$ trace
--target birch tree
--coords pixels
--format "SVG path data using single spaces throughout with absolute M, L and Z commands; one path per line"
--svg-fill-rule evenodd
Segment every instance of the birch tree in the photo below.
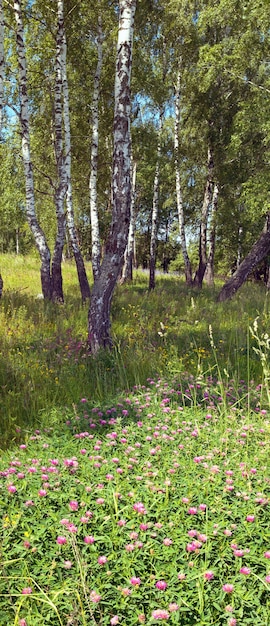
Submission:
M 26 57 L 25 51 L 24 34 L 22 15 L 21 0 L 14 0 L 14 11 L 16 27 L 16 39 L 18 63 L 19 75 L 19 117 L 21 133 L 22 157 L 24 168 L 26 195 L 26 217 L 34 238 L 35 244 L 38 250 L 41 261 L 41 282 L 43 295 L 45 299 L 51 299 L 52 295 L 52 284 L 50 266 L 51 257 L 44 233 L 38 222 L 35 209 L 34 183 L 30 144 L 29 117 L 29 110 Z
M 131 159 L 132 163 L 131 169 L 132 173 L 131 205 L 130 208 L 130 220 L 127 246 L 125 252 L 124 265 L 123 269 L 121 282 L 131 281 L 133 277 L 133 262 L 134 258 L 135 236 L 135 228 L 136 216 L 135 212 L 136 196 L 136 179 L 137 163 Z
M 90 211 L 91 227 L 92 249 L 92 268 L 94 280 L 97 280 L 100 273 L 101 253 L 101 249 L 99 227 L 98 209 L 97 200 L 97 180 L 99 133 L 99 105 L 100 83 L 102 67 L 103 51 L 103 37 L 101 16 L 98 17 L 98 25 L 97 48 L 98 58 L 94 80 L 94 84 L 92 106 L 92 139 L 91 148 L 90 171 L 89 187 L 90 195 Z
M 65 28 L 64 21 L 64 13 L 63 0 L 59 0 L 58 5 L 59 18 L 62 24 L 62 28 L 59 35 L 62 36 L 62 42 L 60 41 L 61 68 L 62 78 L 63 102 L 64 135 L 65 141 L 65 145 L 64 164 L 66 172 L 66 183 L 67 187 L 66 194 L 66 214 L 67 226 L 71 245 L 76 265 L 81 294 L 83 303 L 90 295 L 90 290 L 84 263 L 80 249 L 75 225 L 73 203 L 71 175 L 71 137 L 70 122 L 69 99 L 69 89 L 67 75 L 67 49 Z
M 56 46 L 55 71 L 54 104 L 54 143 L 56 163 L 58 178 L 58 183 L 56 186 L 54 196 L 57 225 L 57 230 L 52 262 L 52 299 L 60 302 L 64 300 L 63 292 L 62 269 L 62 258 L 65 241 L 66 218 L 64 204 L 68 185 L 66 164 L 63 146 L 62 111 L 62 58 L 63 50 L 64 28 L 63 0 L 57 0 L 57 23 Z
M 94 285 L 91 296 L 89 311 L 88 338 L 91 351 L 94 355 L 103 347 L 110 347 L 112 343 L 110 332 L 110 311 L 112 295 L 118 278 L 122 269 L 124 254 L 127 243 L 130 215 L 131 190 L 130 163 L 130 115 L 131 111 L 130 96 L 130 85 L 132 61 L 132 52 L 134 19 L 136 7 L 136 0 L 119 0 L 119 21 L 115 81 L 114 134 L 113 168 L 112 185 L 112 218 L 110 232 L 107 242 L 99 276 Z
M 161 136 L 163 124 L 163 120 L 164 112 L 162 108 L 160 108 L 159 115 L 158 142 L 157 152 L 157 156 L 154 180 L 153 191 L 153 200 L 152 213 L 151 224 L 150 247 L 149 272 L 149 290 L 153 290 L 155 287 L 155 279 L 156 257 L 156 247 L 158 224 L 159 197 L 160 169 L 161 147 Z
M 184 213 L 180 171 L 179 146 L 179 136 L 180 114 L 180 91 L 181 81 L 180 68 L 177 75 L 177 81 L 175 93 L 175 116 L 174 139 L 175 176 L 176 180 L 176 195 L 179 229 L 181 249 L 183 256 L 186 281 L 188 285 L 192 285 L 192 269 L 187 248 L 185 228 L 185 220 Z
M 195 275 L 194 280 L 194 286 L 201 288 L 206 268 L 207 262 L 207 227 L 208 223 L 209 209 L 211 204 L 213 192 L 213 152 L 211 147 L 208 147 L 208 158 L 207 167 L 208 173 L 205 187 L 203 203 L 202 207 L 200 224 L 199 247 L 199 261 L 198 268 Z
M 216 234 L 216 223 L 218 202 L 219 188 L 218 184 L 216 182 L 214 185 L 212 201 L 211 210 L 211 225 L 209 231 L 209 246 L 207 262 L 205 272 L 205 279 L 206 283 L 210 286 L 214 286 L 214 258 L 215 254 Z

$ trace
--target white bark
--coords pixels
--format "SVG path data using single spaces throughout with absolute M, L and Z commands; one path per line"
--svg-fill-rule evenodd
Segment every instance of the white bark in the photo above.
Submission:
M 210 286 L 214 286 L 214 257 L 215 253 L 216 233 L 216 219 L 218 204 L 219 187 L 217 183 L 215 183 L 213 193 L 211 211 L 211 222 L 209 238 L 209 246 L 207 263 L 205 273 L 205 279 L 206 283 Z
M 187 248 L 185 229 L 185 224 L 182 193 L 180 173 L 179 150 L 179 136 L 180 114 L 180 92 L 181 82 L 180 69 L 177 76 L 177 81 L 175 95 L 175 116 L 174 139 L 175 168 L 176 186 L 176 196 L 178 216 L 179 229 L 181 249 L 183 255 L 185 270 L 186 281 L 188 285 L 192 284 L 192 270 Z
M 122 278 L 121 282 L 124 282 L 128 280 L 132 280 L 133 261 L 134 257 L 135 235 L 135 227 L 136 217 L 135 213 L 136 195 L 136 171 L 137 165 L 135 161 L 131 166 L 132 172 L 132 182 L 131 197 L 130 216 L 130 220 L 128 237 L 128 241 L 125 253 L 124 265 L 122 274 Z
M 71 169 L 71 137 L 70 122 L 69 99 L 69 91 L 67 75 L 67 50 L 65 28 L 63 21 L 62 36 L 62 45 L 60 50 L 61 60 L 62 83 L 63 97 L 63 114 L 64 126 L 65 148 L 65 154 L 64 161 L 66 176 L 66 183 L 67 187 L 66 196 L 66 216 L 68 232 L 71 245 L 76 264 L 81 293 L 83 302 L 84 300 L 90 297 L 90 290 L 84 264 L 79 245 L 77 233 L 75 225 L 73 203 L 72 192 Z M 63 0 L 59 2 L 61 10 L 61 19 L 63 15 Z
M 4 89 L 4 19 L 3 4 L 2 0 L 0 0 L 0 141 L 2 140 L 3 120 L 3 113 L 4 107 L 3 109 Z
M 157 157 L 153 189 L 153 198 L 152 213 L 151 226 L 150 247 L 149 290 L 155 289 L 155 277 L 156 255 L 156 244 L 157 236 L 158 220 L 159 198 L 159 189 L 160 167 L 161 145 L 161 135 L 163 124 L 163 112 L 160 108 L 159 119 L 158 140 Z
M 64 36 L 64 25 L 63 0 L 57 0 L 57 24 L 56 47 L 55 70 L 54 111 L 55 141 L 55 153 L 58 182 L 54 196 L 57 225 L 57 230 L 52 263 L 53 294 L 52 296 L 54 300 L 63 301 L 63 291 L 61 265 L 65 238 L 65 233 L 66 221 L 64 204 L 68 185 L 67 177 L 66 162 L 63 150 L 63 134 L 62 127 L 63 115 L 62 92 L 63 88 L 62 79 L 62 59 Z
M 91 295 L 89 313 L 89 342 L 91 350 L 94 354 L 102 347 L 109 347 L 112 343 L 110 335 L 110 311 L 112 295 L 123 264 L 124 254 L 127 242 L 130 214 L 131 191 L 130 168 L 130 115 L 131 111 L 130 96 L 130 84 L 132 60 L 132 50 L 134 19 L 136 7 L 136 0 L 119 0 L 119 23 L 115 81 L 114 137 L 112 192 L 113 207 L 111 227 L 106 249 L 99 276 L 95 282 Z
M 34 238 L 35 243 L 41 258 L 41 281 L 44 298 L 51 299 L 50 253 L 45 236 L 37 220 L 35 209 L 34 184 L 30 145 L 29 120 L 29 108 L 27 86 L 27 73 L 23 26 L 21 6 L 21 0 L 14 0 L 14 10 L 16 26 L 16 35 L 17 51 L 19 71 L 19 87 L 20 109 L 19 115 L 20 121 L 22 144 L 22 156 L 25 176 L 26 194 L 26 217 Z
M 90 192 L 90 212 L 91 226 L 92 248 L 92 267 L 94 282 L 100 274 L 101 252 L 98 212 L 97 199 L 97 181 L 98 159 L 99 131 L 99 106 L 100 84 L 103 56 L 103 37 L 101 17 L 99 15 L 98 22 L 98 28 L 97 47 L 98 57 L 94 81 L 92 108 L 92 141 L 91 148 L 89 190 Z
M 211 205 L 213 193 L 213 169 L 214 165 L 213 160 L 213 150 L 209 145 L 208 150 L 208 164 L 207 162 L 208 172 L 201 214 L 200 228 L 199 243 L 199 264 L 194 279 L 194 286 L 201 288 L 206 268 L 207 260 L 207 230 L 208 224 L 209 210 Z

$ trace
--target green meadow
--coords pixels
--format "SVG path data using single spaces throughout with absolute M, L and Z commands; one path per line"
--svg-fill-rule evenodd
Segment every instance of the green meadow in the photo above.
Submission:
M 112 305 L 113 350 L 93 358 L 87 348 L 87 307 L 81 305 L 74 264 L 63 263 L 65 304 L 55 305 L 41 301 L 38 259 L 1 255 L 0 262 L 5 287 L 0 304 L 0 389 L 1 397 L 0 510 L 1 514 L 0 563 L 0 626 L 67 626 L 179 624 L 183 626 L 241 626 L 270 624 L 269 411 L 270 407 L 269 322 L 269 297 L 264 286 L 249 281 L 229 303 L 216 303 L 219 281 L 214 289 L 191 290 L 177 275 L 158 275 L 156 291 L 149 293 L 146 274 L 137 271 L 132 284 L 118 285 Z

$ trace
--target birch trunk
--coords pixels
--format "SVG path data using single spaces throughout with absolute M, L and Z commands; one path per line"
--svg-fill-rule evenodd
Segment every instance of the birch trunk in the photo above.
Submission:
M 22 144 L 22 156 L 24 168 L 26 192 L 26 217 L 34 238 L 35 244 L 38 250 L 41 261 L 41 282 L 44 299 L 51 299 L 52 295 L 52 281 L 50 269 L 50 251 L 44 234 L 37 220 L 35 209 L 34 184 L 30 145 L 29 118 L 29 109 L 27 85 L 27 73 L 23 25 L 21 5 L 21 0 L 14 0 L 14 10 L 16 26 L 16 39 L 19 73 L 19 91 L 20 107 L 19 114 Z
M 209 210 L 211 204 L 213 191 L 213 155 L 212 150 L 209 146 L 208 151 L 208 172 L 204 195 L 204 197 L 201 215 L 200 229 L 199 246 L 199 263 L 198 268 L 195 275 L 193 285 L 201 289 L 207 263 L 207 230 Z
M 91 226 L 92 248 L 92 268 L 94 281 L 96 281 L 100 273 L 101 253 L 97 199 L 97 180 L 98 158 L 99 130 L 99 106 L 100 84 L 103 56 L 102 48 L 103 40 L 102 24 L 100 16 L 98 19 L 98 31 L 97 46 L 98 58 L 94 80 L 94 84 L 92 108 L 92 134 L 91 157 L 90 162 L 91 166 L 90 171 L 89 187 L 90 195 L 90 212 Z
M 268 213 L 264 228 L 248 254 L 244 259 L 238 268 L 229 280 L 225 284 L 222 288 L 218 296 L 218 301 L 221 302 L 231 298 L 242 285 L 245 281 L 251 272 L 270 251 L 270 213 Z
M 115 80 L 114 138 L 112 189 L 112 197 L 113 203 L 111 228 L 99 276 L 94 284 L 90 301 L 88 334 L 90 349 L 94 355 L 103 347 L 111 347 L 112 341 L 110 334 L 110 312 L 112 295 L 118 278 L 122 268 L 125 249 L 127 244 L 130 214 L 131 191 L 130 168 L 130 84 L 132 60 L 132 48 L 134 19 L 136 7 L 136 0 L 119 0 L 119 22 L 117 52 Z
M 3 126 L 3 115 L 4 85 L 4 18 L 3 5 L 2 0 L 0 0 L 0 143 L 3 138 L 2 136 Z
M 176 190 L 176 194 L 178 217 L 180 240 L 181 248 L 183 256 L 185 271 L 186 282 L 188 285 L 192 285 L 192 268 L 187 249 L 185 229 L 185 225 L 182 193 L 181 184 L 180 172 L 179 149 L 179 136 L 180 114 L 180 88 L 181 84 L 180 69 L 178 72 L 175 96 L 175 117 L 174 140 L 175 164 Z
M 66 216 L 68 232 L 72 250 L 75 260 L 82 299 L 83 303 L 88 298 L 90 298 L 90 289 L 87 277 L 84 263 L 80 249 L 75 225 L 73 204 L 71 174 L 71 137 L 70 124 L 69 101 L 69 92 L 67 76 L 67 65 L 66 61 L 67 51 L 65 29 L 63 22 L 63 36 L 61 54 L 63 101 L 64 135 L 65 137 L 65 157 L 66 179 L 67 186 L 66 199 Z M 63 15 L 63 0 L 61 3 L 61 15 Z
M 57 225 L 57 230 L 52 262 L 52 300 L 62 302 L 64 301 L 63 291 L 62 268 L 62 258 L 65 240 L 65 236 L 66 220 L 64 206 L 68 183 L 67 178 L 66 164 L 63 149 L 63 143 L 62 120 L 63 116 L 62 93 L 63 86 L 62 79 L 62 56 L 64 36 L 64 25 L 63 0 L 57 0 L 57 24 L 56 49 L 55 70 L 56 74 L 54 100 L 55 149 L 56 166 L 58 177 L 58 184 L 55 190 L 54 196 Z
M 121 282 L 132 281 L 133 277 L 133 262 L 134 258 L 135 236 L 135 213 L 136 191 L 136 170 L 137 164 L 134 162 L 131 169 L 132 171 L 132 183 L 131 196 L 130 217 L 130 221 L 128 237 L 128 242 L 125 253 L 124 265 L 122 274 L 122 278 Z
M 209 249 L 207 263 L 205 273 L 205 279 L 206 283 L 210 286 L 214 286 L 214 257 L 215 253 L 216 231 L 216 218 L 218 205 L 218 201 L 219 187 L 215 182 L 213 193 L 212 203 L 211 218 L 211 225 L 209 239 Z
M 153 193 L 153 199 L 152 216 L 151 225 L 150 248 L 149 273 L 149 290 L 153 290 L 155 287 L 155 279 L 156 257 L 156 243 L 157 239 L 158 219 L 159 197 L 159 189 L 160 167 L 161 145 L 161 135 L 163 123 L 163 113 L 160 109 L 159 120 L 158 140 L 157 157 L 154 180 Z

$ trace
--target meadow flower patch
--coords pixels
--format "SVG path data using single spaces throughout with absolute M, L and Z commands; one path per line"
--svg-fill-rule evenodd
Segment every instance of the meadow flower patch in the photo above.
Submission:
M 151 379 L 145 386 L 139 386 L 111 406 L 92 406 L 86 395 L 77 406 L 73 417 L 69 414 L 65 425 L 56 431 L 36 432 L 29 436 L 25 443 L 2 455 L 0 464 L 1 545 L 0 606 L 0 626 L 78 625 L 142 624 L 221 625 L 265 625 L 269 623 L 270 605 L 270 503 L 269 441 L 270 423 L 267 410 L 262 410 L 254 395 L 254 411 L 246 410 L 237 402 L 224 408 L 206 381 L 199 386 L 200 401 L 193 406 L 187 391 L 175 382 Z

